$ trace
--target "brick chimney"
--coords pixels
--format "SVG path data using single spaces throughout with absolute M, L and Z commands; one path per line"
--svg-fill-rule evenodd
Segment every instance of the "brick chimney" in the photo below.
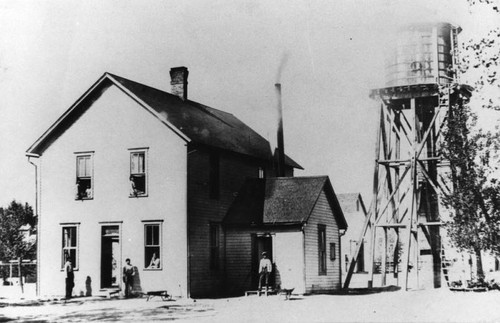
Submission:
M 170 69 L 171 83 L 171 93 L 179 97 L 183 100 L 187 100 L 187 96 L 188 90 L 187 86 L 188 82 L 187 81 L 189 72 L 186 67 L 180 66 L 182 67 L 175 67 Z
M 285 163 L 284 142 L 283 119 L 282 95 L 281 90 L 281 84 L 276 82 L 275 86 L 278 102 L 278 121 L 277 140 L 277 144 L 278 158 L 277 177 L 285 177 Z

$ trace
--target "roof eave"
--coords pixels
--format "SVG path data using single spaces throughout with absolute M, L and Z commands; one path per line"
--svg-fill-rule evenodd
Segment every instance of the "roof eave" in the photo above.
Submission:
M 330 180 L 328 176 L 325 176 L 325 179 L 322 188 L 326 192 L 327 196 L 330 195 L 330 199 L 332 199 L 333 205 L 332 206 L 334 213 L 333 215 L 338 224 L 339 229 L 347 230 L 348 225 L 341 207 L 334 190 Z M 308 217 L 306 221 L 308 220 L 317 202 L 317 199 L 313 206 L 313 208 L 310 212 Z M 319 194 L 318 197 L 319 200 Z
M 26 155 L 31 154 L 35 154 L 39 155 L 40 152 L 36 150 L 44 140 L 45 141 L 57 127 L 61 124 L 63 120 L 77 108 L 80 103 L 102 83 L 104 79 L 106 79 L 107 73 L 104 73 L 89 89 L 62 114 L 31 146 L 26 150 Z
M 192 140 L 188 137 L 166 119 L 159 114 L 149 105 L 138 97 L 119 82 L 110 74 L 106 72 L 76 101 L 41 135 L 27 150 L 25 155 L 41 155 L 41 152 L 38 150 L 41 144 L 50 137 L 53 132 L 73 111 L 77 109 L 80 104 L 99 86 L 107 79 L 111 81 L 116 86 L 135 101 L 146 109 L 165 125 L 172 130 L 180 137 L 188 143 Z
M 326 180 L 329 177 L 325 176 L 325 179 L 324 179 L 320 190 L 317 195 L 315 200 L 314 203 L 312 203 L 310 208 L 308 212 L 307 211 L 307 215 L 303 221 L 304 223 L 308 222 L 318 201 L 320 197 L 321 194 L 320 194 L 323 190 L 325 186 Z
M 307 221 L 293 221 L 289 222 L 268 222 L 262 223 L 262 226 L 290 226 L 301 225 L 305 223 Z
M 294 222 L 285 222 L 263 223 L 223 223 L 223 226 L 228 229 L 261 229 L 280 228 L 292 228 L 297 227 L 297 229 L 300 229 L 307 222 L 301 221 L 298 221 Z

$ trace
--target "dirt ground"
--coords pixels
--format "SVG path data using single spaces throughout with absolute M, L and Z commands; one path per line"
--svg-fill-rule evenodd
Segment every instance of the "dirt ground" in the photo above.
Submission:
M 68 302 L 57 300 L 16 299 L 0 298 L 0 322 L 15 320 L 22 322 L 86 322 L 90 321 L 103 322 L 148 322 L 170 320 L 204 322 L 500 322 L 500 291 L 477 293 L 451 292 L 445 289 L 404 292 L 400 291 L 358 295 L 333 295 L 295 296 L 290 300 L 285 300 L 283 296 L 254 296 L 220 299 L 179 300 L 163 301 L 159 298 L 154 298 L 147 302 L 146 298 L 128 299 L 75 298 Z

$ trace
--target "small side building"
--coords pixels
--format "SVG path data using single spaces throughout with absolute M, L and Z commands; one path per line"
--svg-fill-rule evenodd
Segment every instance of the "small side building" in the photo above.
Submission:
M 345 193 L 336 195 L 350 229 L 342 237 L 342 257 L 343 281 L 348 270 L 349 262 L 353 257 L 359 243 L 361 243 L 360 251 L 357 260 L 350 286 L 353 287 L 366 287 L 368 277 L 366 276 L 369 269 L 368 257 L 370 252 L 369 241 L 359 241 L 361 234 L 367 215 L 367 211 L 361 195 L 360 193 Z M 368 227 L 368 231 L 369 233 L 372 227 Z M 364 236 L 371 236 L 369 234 Z
M 271 284 L 276 288 L 294 289 L 296 294 L 325 293 L 332 292 L 341 288 L 341 233 L 347 229 L 347 224 L 328 176 L 319 177 L 286 177 L 259 179 L 247 179 L 228 211 L 223 223 L 226 239 L 226 262 L 228 294 L 238 295 L 248 290 L 256 290 L 258 283 L 258 267 L 260 255 L 266 251 L 273 264 L 273 272 L 271 276 Z

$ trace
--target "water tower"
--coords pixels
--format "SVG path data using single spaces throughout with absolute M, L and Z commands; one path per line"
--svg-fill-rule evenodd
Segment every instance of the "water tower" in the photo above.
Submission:
M 457 36 L 461 29 L 447 23 L 411 24 L 398 32 L 391 52 L 388 56 L 385 69 L 386 87 L 372 90 L 369 96 L 380 103 L 379 126 L 377 135 L 372 204 L 359 241 L 370 241 L 370 252 L 368 287 L 373 287 L 374 271 L 380 279 L 378 285 L 397 284 L 403 288 L 441 287 L 443 276 L 442 260 L 441 231 L 442 217 L 445 212 L 439 204 L 440 195 L 448 193 L 451 188 L 446 179 L 447 163 L 439 155 L 439 147 L 442 137 L 442 131 L 450 112 L 450 107 L 456 103 L 459 95 L 469 97 L 471 88 L 460 84 L 455 72 L 458 60 L 457 49 Z M 344 286 L 348 288 L 359 251 L 358 249 L 350 263 Z

